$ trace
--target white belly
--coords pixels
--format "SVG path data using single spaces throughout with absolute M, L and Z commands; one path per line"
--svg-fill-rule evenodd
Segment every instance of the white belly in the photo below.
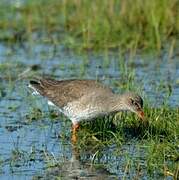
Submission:
M 82 108 L 80 106 L 78 107 L 79 106 L 74 106 L 74 102 L 72 105 L 72 103 L 68 103 L 63 109 L 63 113 L 72 120 L 73 124 L 75 124 L 83 120 L 89 120 L 94 118 L 98 116 L 105 115 L 106 113 L 104 111 L 100 111 L 100 110 L 93 106 L 88 105 Z

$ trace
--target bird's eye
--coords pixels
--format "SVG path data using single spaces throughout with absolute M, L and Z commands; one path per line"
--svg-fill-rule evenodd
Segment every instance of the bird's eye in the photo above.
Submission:
M 135 106 L 138 106 L 138 104 L 135 100 L 131 99 L 131 104 Z
M 134 100 L 132 99 L 130 99 L 132 105 L 133 103 L 134 105 Z
M 139 105 L 135 100 L 131 99 L 131 104 L 137 107 L 138 109 L 139 107 Z

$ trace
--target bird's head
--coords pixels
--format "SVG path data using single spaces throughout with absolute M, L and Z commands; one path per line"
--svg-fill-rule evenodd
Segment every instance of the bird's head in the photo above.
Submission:
M 125 107 L 125 109 L 135 113 L 140 117 L 138 118 L 144 119 L 143 104 L 143 100 L 139 95 L 132 93 L 127 93 L 123 95 L 122 98 L 123 104 Z

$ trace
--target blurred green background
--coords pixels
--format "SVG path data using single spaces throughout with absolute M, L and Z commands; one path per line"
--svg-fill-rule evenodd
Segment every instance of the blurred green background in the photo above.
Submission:
M 95 50 L 107 48 L 114 49 L 112 48 L 129 49 L 142 49 L 148 50 L 152 49 L 160 51 L 167 44 L 174 41 L 179 35 L 179 0 L 137 0 L 133 1 L 129 0 L 101 0 L 97 1 L 93 0 L 37 0 L 20 0 L 8 1 L 2 0 L 0 3 L 0 41 L 13 42 L 24 40 L 31 41 L 40 41 L 60 44 L 61 43 L 69 47 L 76 49 L 91 49 Z
M 67 118 L 61 116 L 57 110 L 48 106 L 45 98 L 33 96 L 27 86 L 29 79 L 35 76 L 45 76 L 57 79 L 77 78 L 82 79 L 96 79 L 111 87 L 117 93 L 122 93 L 126 91 L 138 92 L 144 98 L 144 110 L 148 124 L 142 124 L 135 115 L 129 113 L 119 114 L 94 121 L 96 123 L 83 123 L 79 133 L 79 143 L 80 159 L 76 159 L 77 169 L 81 173 L 74 179 L 80 179 L 84 173 L 84 178 L 99 177 L 106 174 L 106 179 L 115 179 L 111 174 L 115 175 L 117 179 L 178 179 L 179 171 L 179 71 L 179 0 L 52 0 L 0 0 L 0 127 L 0 147 L 0 179 L 66 179 L 73 174 L 70 164 L 74 154 L 71 144 L 71 121 Z M 95 164 L 104 168 L 101 172 L 97 167 L 92 176 L 87 176 L 85 172 L 91 172 L 91 167 Z M 89 162 L 90 167 L 83 166 Z M 111 125 L 112 120 L 116 128 Z M 60 168 L 65 166 L 64 171 Z

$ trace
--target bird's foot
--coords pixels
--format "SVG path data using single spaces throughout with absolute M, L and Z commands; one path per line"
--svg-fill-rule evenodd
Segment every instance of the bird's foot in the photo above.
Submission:
M 79 129 L 80 125 L 79 124 L 75 124 L 73 125 L 72 126 L 72 136 L 71 140 L 73 144 L 76 144 L 77 140 L 77 130 Z

